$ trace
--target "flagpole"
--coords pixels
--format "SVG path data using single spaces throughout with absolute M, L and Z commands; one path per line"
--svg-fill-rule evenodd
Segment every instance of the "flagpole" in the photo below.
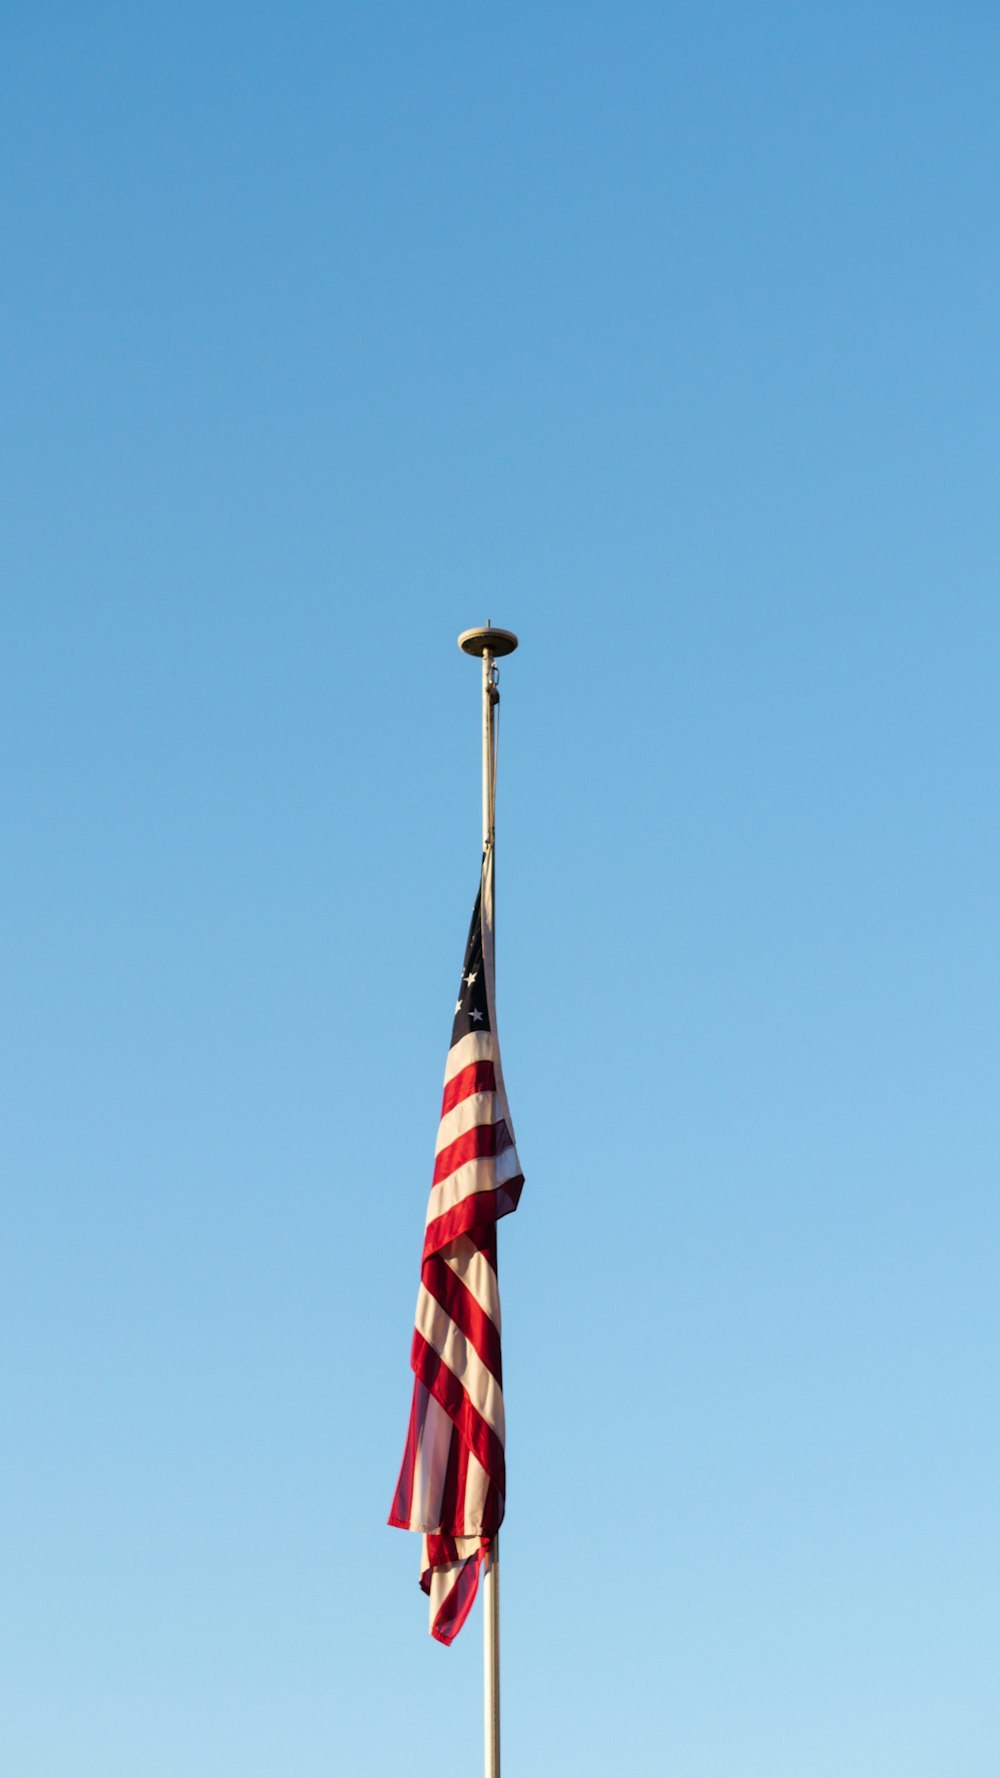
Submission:
M 459 646 L 468 654 L 482 656 L 482 814 L 484 863 L 495 843 L 495 708 L 500 699 L 495 676 L 495 657 L 510 654 L 519 644 L 513 632 L 492 628 L 488 621 L 486 628 L 463 632 L 458 639 Z M 500 1635 L 499 1612 L 499 1538 L 493 1535 L 483 1566 L 484 1670 L 484 1778 L 500 1778 Z M 493 905 L 482 910 L 484 931 L 493 929 Z M 493 882 L 495 873 L 491 870 L 483 881 Z

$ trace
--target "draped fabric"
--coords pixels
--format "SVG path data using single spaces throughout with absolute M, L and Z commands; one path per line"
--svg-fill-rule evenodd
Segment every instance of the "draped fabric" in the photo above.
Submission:
M 448 1056 L 425 1234 L 411 1358 L 415 1379 L 407 1439 L 389 1524 L 422 1533 L 421 1587 L 430 1595 L 430 1634 L 447 1645 L 457 1635 L 475 1599 L 481 1563 L 502 1520 L 505 1502 L 504 1425 L 496 1235 L 498 1219 L 516 1208 L 523 1182 L 504 1090 L 496 1032 L 493 974 L 492 857 L 488 848 L 469 933 Z

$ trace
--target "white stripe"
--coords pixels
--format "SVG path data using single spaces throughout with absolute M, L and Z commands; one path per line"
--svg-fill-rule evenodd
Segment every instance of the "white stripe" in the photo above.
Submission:
M 430 1569 L 429 1599 L 430 1609 L 430 1624 L 432 1628 L 461 1569 L 462 1563 L 453 1563 Z M 429 1559 L 425 1554 L 423 1564 L 425 1572 L 429 1566 Z
M 496 1046 L 493 1032 L 470 1032 L 456 1043 L 449 1052 L 446 1063 L 444 1085 L 465 1067 L 476 1061 L 494 1059 Z
M 436 1155 L 459 1136 L 472 1128 L 483 1124 L 488 1125 L 497 1121 L 496 1096 L 493 1090 L 470 1095 L 461 1101 L 442 1117 L 439 1127 L 435 1150 Z
M 466 1198 L 502 1185 L 520 1174 L 521 1170 L 515 1148 L 506 1148 L 499 1156 L 478 1157 L 464 1164 L 437 1185 L 431 1188 L 426 1219 L 428 1224 L 436 1218 Z
M 498 1383 L 461 1330 L 421 1284 L 417 1302 L 416 1329 L 457 1378 L 477 1411 L 503 1442 L 504 1438 L 504 1413 L 502 1393 Z
M 462 1522 L 465 1528 L 482 1526 L 489 1483 L 489 1476 L 471 1450 L 468 1455 L 467 1478 Z
M 453 1426 L 447 1413 L 418 1380 L 416 1386 L 425 1398 L 419 1413 L 421 1422 L 414 1463 L 411 1517 L 411 1528 L 438 1529 L 441 1521 L 442 1498 Z
M 429 1590 L 430 1622 L 433 1629 L 441 1609 L 459 1571 L 460 1564 L 450 1564 L 446 1566 L 431 1569 Z

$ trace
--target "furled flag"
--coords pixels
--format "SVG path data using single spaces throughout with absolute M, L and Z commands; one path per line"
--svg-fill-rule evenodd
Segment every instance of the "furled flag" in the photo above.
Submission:
M 505 1495 L 504 1437 L 496 1231 L 498 1218 L 516 1209 L 523 1182 L 504 1090 L 496 1028 L 493 971 L 492 852 L 489 848 L 473 913 L 447 1062 L 433 1179 L 429 1198 L 411 1363 L 415 1380 L 408 1435 L 389 1524 L 424 1534 L 420 1584 L 430 1597 L 430 1634 L 448 1645 L 461 1629 L 476 1595 L 480 1566 L 503 1519 Z

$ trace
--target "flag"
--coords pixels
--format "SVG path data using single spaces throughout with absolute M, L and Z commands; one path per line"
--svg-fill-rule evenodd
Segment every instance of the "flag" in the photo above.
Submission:
M 448 1645 L 461 1629 L 476 1595 L 481 1564 L 503 1517 L 506 1492 L 496 1229 L 498 1219 L 516 1208 L 523 1183 L 504 1088 L 496 1030 L 493 971 L 492 848 L 488 848 L 470 927 L 448 1054 L 433 1176 L 428 1206 L 411 1362 L 415 1379 L 407 1440 L 389 1524 L 423 1534 L 421 1585 L 430 1597 L 430 1633 Z

